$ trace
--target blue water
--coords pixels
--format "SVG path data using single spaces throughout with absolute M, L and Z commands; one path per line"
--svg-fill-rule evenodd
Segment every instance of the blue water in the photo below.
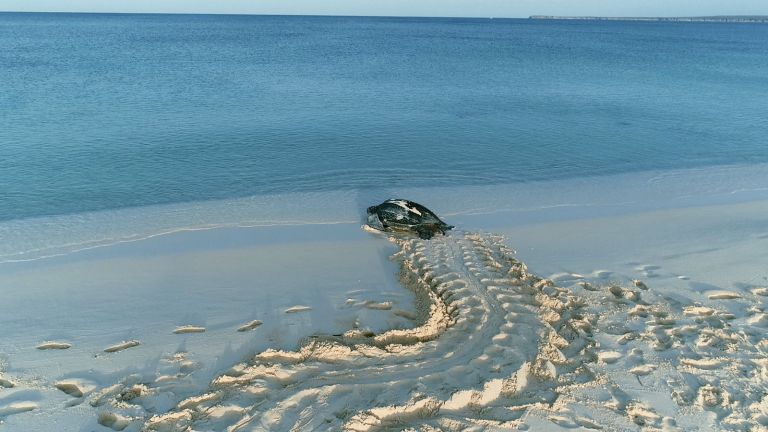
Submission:
M 677 23 L 577 22 L 513 20 L 75 14 L 0 14 L 0 220 L 157 204 L 292 192 L 511 183 L 649 170 L 768 162 L 768 25 Z

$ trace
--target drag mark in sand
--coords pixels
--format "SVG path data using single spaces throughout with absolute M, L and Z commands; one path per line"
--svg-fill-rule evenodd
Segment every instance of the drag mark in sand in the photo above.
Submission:
M 38 408 L 37 404 L 33 402 L 16 402 L 10 404 L 6 406 L 0 406 L 0 417 L 4 416 L 8 416 L 12 415 L 26 412 L 34 410 Z
M 297 305 L 292 307 L 287 308 L 284 312 L 287 314 L 291 314 L 296 313 L 308 311 L 312 310 L 312 308 L 308 306 Z
M 198 333 L 202 333 L 206 331 L 205 327 L 186 325 L 188 326 L 180 326 L 176 328 L 173 332 L 175 334 L 181 334 Z
M 11 388 L 15 387 L 15 383 L 11 381 L 0 376 L 0 387 L 5 388 Z
M 79 398 L 83 396 L 83 391 L 77 383 L 73 382 L 59 382 L 54 385 L 56 388 L 69 395 L 76 398 Z
M 103 412 L 99 414 L 98 421 L 100 425 L 104 426 L 116 431 L 121 431 L 127 428 L 131 424 L 131 419 L 114 413 L 108 412 Z
M 369 309 L 378 310 L 391 310 L 392 308 L 392 302 L 381 302 L 369 301 L 365 301 L 364 306 Z
M 64 342 L 49 341 L 42 343 L 36 347 L 39 350 L 63 350 L 71 348 L 71 344 Z
M 416 295 L 415 327 L 376 334 L 355 329 L 338 336 L 315 336 L 293 351 L 268 349 L 217 374 L 204 393 L 178 399 L 175 407 L 161 414 L 154 411 L 153 396 L 166 400 L 171 396 L 163 388 L 127 379 L 100 392 L 91 403 L 108 404 L 117 415 L 131 416 L 143 424 L 143 431 L 245 430 L 330 430 L 361 431 L 390 430 L 513 430 L 529 428 L 537 421 L 569 428 L 632 430 L 679 430 L 677 421 L 696 425 L 706 417 L 717 430 L 757 430 L 768 426 L 768 398 L 763 395 L 768 382 L 768 346 L 763 336 L 768 317 L 752 298 L 720 297 L 714 306 L 672 301 L 638 280 L 626 280 L 628 287 L 598 275 L 591 279 L 567 275 L 558 278 L 572 285 L 563 288 L 530 273 L 499 236 L 456 232 L 429 240 L 390 238 L 400 249 L 393 257 L 400 265 L 400 281 Z M 738 319 L 717 305 L 741 301 L 740 308 L 751 311 L 751 317 Z M 308 310 L 299 306 L 285 311 Z
M 256 328 L 262 325 L 262 321 L 258 320 L 253 320 L 241 326 L 236 330 L 239 332 L 245 332 Z
M 401 282 L 416 294 L 416 328 L 392 330 L 377 334 L 351 330 L 338 337 L 315 337 L 296 351 L 267 350 L 217 376 L 210 384 L 210 393 L 199 401 L 179 403 L 175 410 L 147 419 L 146 430 L 253 430 L 371 430 L 425 426 L 454 430 L 470 427 L 492 427 L 509 428 L 521 425 L 526 406 L 553 403 L 558 397 L 559 380 L 574 383 L 588 381 L 591 377 L 582 377 L 585 350 L 593 345 L 588 324 L 575 313 L 584 305 L 568 291 L 529 273 L 523 264 L 514 259 L 500 237 L 455 233 L 448 237 L 424 240 L 393 240 L 402 248 L 393 258 L 401 262 Z
M 129 341 L 125 341 L 121 343 L 113 345 L 105 349 L 104 348 L 104 352 L 109 353 L 113 353 L 125 350 L 126 349 L 138 346 L 141 344 L 138 340 L 131 340 Z
M 729 300 L 741 298 L 741 295 L 737 293 L 728 291 L 717 291 L 708 293 L 708 299 L 713 300 Z

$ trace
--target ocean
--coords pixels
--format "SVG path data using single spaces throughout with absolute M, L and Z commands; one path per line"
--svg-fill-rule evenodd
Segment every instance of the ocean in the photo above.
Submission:
M 283 194 L 344 191 L 363 194 L 370 190 L 512 184 L 657 170 L 768 162 L 768 26 L 756 24 L 545 21 L 540 20 L 264 16 L 59 14 L 1 13 L 0 28 L 0 221 L 154 205 L 245 198 L 264 200 Z

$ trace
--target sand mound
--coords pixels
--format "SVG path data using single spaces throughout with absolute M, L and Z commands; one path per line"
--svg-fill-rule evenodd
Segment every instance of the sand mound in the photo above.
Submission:
M 111 353 L 122 351 L 126 349 L 138 346 L 141 344 L 138 340 L 131 340 L 129 341 L 125 341 L 118 344 L 113 345 L 104 349 L 104 352 Z
M 187 325 L 185 326 L 180 326 L 175 329 L 174 329 L 173 333 L 176 334 L 202 333 L 206 331 L 206 327 Z

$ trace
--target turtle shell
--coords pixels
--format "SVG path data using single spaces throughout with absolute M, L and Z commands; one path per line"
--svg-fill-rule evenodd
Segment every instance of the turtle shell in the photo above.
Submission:
M 400 199 L 390 199 L 377 206 L 368 207 L 369 224 L 375 228 L 383 230 L 409 231 L 417 233 L 421 238 L 430 238 L 436 233 L 442 233 L 454 227 L 446 224 L 441 220 L 431 211 L 422 205 L 408 200 Z

